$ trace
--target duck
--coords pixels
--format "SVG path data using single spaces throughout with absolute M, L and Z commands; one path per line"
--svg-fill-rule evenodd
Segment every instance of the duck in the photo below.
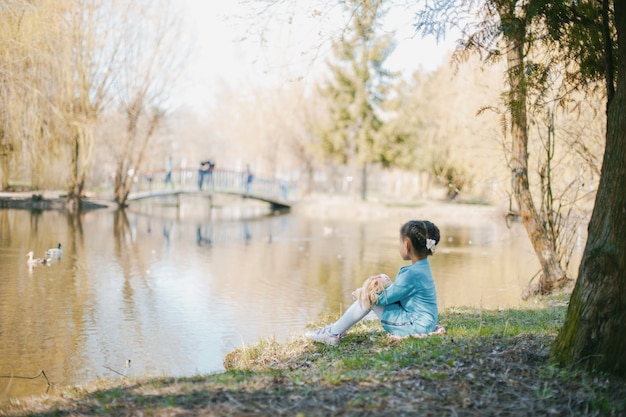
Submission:
M 44 265 L 49 264 L 51 263 L 51 259 L 47 258 L 34 258 L 34 252 L 30 250 L 27 254 L 28 258 L 27 263 L 29 266 L 38 265 Z
M 61 248 L 61 243 L 58 243 L 56 248 L 52 248 L 47 250 L 45 253 L 46 258 L 59 259 L 60 259 L 63 253 L 63 252 Z

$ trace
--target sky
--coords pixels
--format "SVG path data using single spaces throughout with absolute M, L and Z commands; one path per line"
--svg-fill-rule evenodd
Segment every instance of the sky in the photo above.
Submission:
M 236 88 L 310 78 L 317 68 L 323 65 L 330 48 L 329 34 L 337 31 L 346 24 L 339 17 L 339 9 L 315 9 L 316 0 L 301 0 L 280 2 L 284 6 L 270 17 L 252 9 L 250 1 L 234 0 L 178 0 L 185 19 L 184 27 L 191 47 L 181 92 L 186 105 L 199 111 L 208 107 L 214 100 L 221 86 L 228 85 Z M 454 46 L 453 39 L 438 43 L 433 37 L 423 38 L 413 33 L 412 22 L 413 14 L 403 9 L 392 10 L 387 14 L 384 27 L 386 31 L 394 32 L 397 46 L 387 62 L 389 69 L 400 71 L 406 76 L 417 69 L 431 71 L 442 65 Z M 260 42 L 261 32 L 266 39 L 265 45 Z

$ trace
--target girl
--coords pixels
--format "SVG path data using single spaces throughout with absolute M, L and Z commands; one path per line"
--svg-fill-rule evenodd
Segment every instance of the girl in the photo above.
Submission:
M 424 335 L 435 331 L 438 320 L 437 296 L 433 277 L 427 257 L 434 254 L 436 247 L 440 239 L 439 228 L 429 221 L 413 221 L 406 222 L 400 229 L 400 254 L 403 260 L 411 261 L 411 265 L 401 267 L 393 283 L 378 295 L 378 300 L 370 308 L 357 300 L 348 309 L 336 322 L 316 331 L 306 331 L 305 336 L 314 341 L 334 345 L 344 336 L 348 329 L 362 319 L 372 310 L 380 318 L 382 326 L 387 332 L 399 337 Z M 443 332 L 441 327 L 438 331 Z

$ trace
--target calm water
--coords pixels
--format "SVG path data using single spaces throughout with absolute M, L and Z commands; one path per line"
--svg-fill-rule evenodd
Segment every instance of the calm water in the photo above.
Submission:
M 393 277 L 403 262 L 398 255 L 398 228 L 407 217 L 392 214 L 368 221 L 326 219 L 295 214 L 265 215 L 265 206 L 240 206 L 241 200 L 227 201 L 212 209 L 204 198 L 184 200 L 180 207 L 161 201 L 130 208 L 125 215 L 110 211 L 91 211 L 75 221 L 55 211 L 33 213 L 22 210 L 0 210 L 0 376 L 0 399 L 47 391 L 45 379 L 10 379 L 5 376 L 36 376 L 42 369 L 54 385 L 81 384 L 101 378 L 122 378 L 120 374 L 136 376 L 181 376 L 222 371 L 222 359 L 231 350 L 271 336 L 283 341 L 300 333 L 323 313 L 337 313 L 351 302 L 350 293 L 367 276 L 383 272 Z M 522 289 L 539 268 L 521 225 L 508 229 L 500 218 L 475 220 L 462 214 L 433 219 L 442 231 L 442 242 L 431 262 L 437 282 L 440 307 L 463 306 L 503 307 L 519 305 Z M 28 268 L 26 253 L 32 249 L 37 257 L 61 241 L 64 257 L 54 265 Z

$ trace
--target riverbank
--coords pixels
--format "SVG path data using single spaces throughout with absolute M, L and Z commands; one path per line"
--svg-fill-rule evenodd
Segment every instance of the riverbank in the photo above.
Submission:
M 37 210 L 57 210 L 61 211 L 65 209 L 67 203 L 65 192 L 59 191 L 17 191 L 15 192 L 0 192 L 0 209 L 14 209 Z M 112 203 L 101 200 L 89 198 L 84 198 L 81 203 L 83 210 L 89 210 L 113 207 Z
M 144 415 L 157 416 L 249 416 L 256 415 L 291 416 L 347 416 L 351 415 L 386 416 L 414 415 L 427 416 L 527 416 L 531 415 L 626 416 L 626 381 L 620 378 L 555 366 L 549 358 L 550 346 L 563 321 L 568 294 L 534 301 L 534 308 L 498 310 L 450 309 L 441 313 L 441 322 L 446 328 L 446 334 L 422 339 L 393 339 L 384 332 L 377 321 L 362 322 L 353 328 L 338 346 L 332 347 L 311 342 L 299 335 L 283 345 L 267 339 L 231 352 L 225 359 L 226 373 L 184 378 L 119 379 L 99 382 L 93 385 L 67 388 L 55 395 L 13 400 L 0 406 L 0 416 L 21 416 L 95 415 L 104 416 Z
M 305 197 L 294 203 L 292 210 L 301 212 L 311 217 L 358 219 L 374 219 L 400 213 L 405 214 L 407 219 L 415 217 L 441 219 L 465 219 L 492 220 L 496 217 L 504 218 L 508 212 L 504 207 L 496 205 L 465 204 L 446 201 L 433 200 L 405 201 L 380 201 L 375 199 L 364 201 L 349 195 L 313 194 Z M 34 190 L 30 191 L 20 191 L 0 192 L 0 208 L 9 209 L 50 210 L 64 210 L 66 202 L 66 192 L 59 190 Z M 90 193 L 81 201 L 85 210 L 117 207 L 110 198 L 105 198 L 95 193 Z
M 391 201 L 373 200 L 363 201 L 350 196 L 319 194 L 313 194 L 305 198 L 296 205 L 294 209 L 310 217 L 359 220 L 368 220 L 391 216 L 402 217 L 407 220 L 412 219 L 431 219 L 436 223 L 443 220 L 447 222 L 457 220 L 461 222 L 473 221 L 472 222 L 505 220 L 509 209 L 499 204 L 466 204 L 441 200 L 432 200 L 424 199 L 412 201 Z

